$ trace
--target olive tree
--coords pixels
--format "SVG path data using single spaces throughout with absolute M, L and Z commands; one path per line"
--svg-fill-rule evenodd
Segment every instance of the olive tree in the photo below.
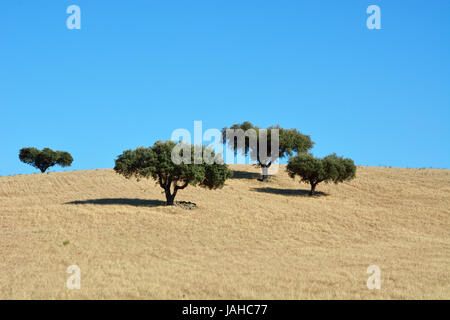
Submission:
M 127 150 L 117 157 L 114 168 L 115 172 L 121 174 L 127 178 L 134 177 L 138 179 L 143 178 L 153 178 L 159 186 L 164 189 L 167 205 L 173 205 L 175 197 L 178 191 L 185 188 L 189 185 L 198 185 L 210 189 L 222 188 L 227 178 L 231 177 L 232 174 L 227 165 L 218 163 L 208 163 L 194 151 L 194 146 L 188 146 L 189 160 L 177 163 L 172 160 L 172 152 L 177 144 L 171 140 L 163 142 L 158 140 L 151 148 L 139 147 L 134 150 Z M 184 160 L 186 160 L 186 148 L 181 148 L 181 152 Z M 202 147 L 203 152 L 210 151 L 214 155 L 210 150 L 206 150 Z
M 62 167 L 66 167 L 72 165 L 73 159 L 69 152 L 61 151 L 54 151 L 49 148 L 45 148 L 42 150 L 35 148 L 22 148 L 19 152 L 19 158 L 22 162 L 30 165 L 38 169 L 43 173 L 49 168 L 53 166 L 58 165 Z
M 256 162 L 261 169 L 261 181 L 268 181 L 268 169 L 278 158 L 282 158 L 296 154 L 306 153 L 314 144 L 311 140 L 310 136 L 303 134 L 296 129 L 284 129 L 278 125 L 269 127 L 265 129 L 260 128 L 247 121 L 233 125 L 229 128 L 226 127 L 222 129 L 222 141 L 234 150 L 234 154 L 240 153 L 246 156 L 249 155 L 251 160 Z
M 330 182 L 339 183 L 353 179 L 356 175 L 356 167 L 351 159 L 340 157 L 335 154 L 329 155 L 323 158 L 316 158 L 310 154 L 301 154 L 291 158 L 288 160 L 287 171 L 290 177 L 294 179 L 297 174 L 299 176 L 301 181 L 311 184 L 311 189 L 309 195 L 313 195 L 316 187 L 320 182 Z

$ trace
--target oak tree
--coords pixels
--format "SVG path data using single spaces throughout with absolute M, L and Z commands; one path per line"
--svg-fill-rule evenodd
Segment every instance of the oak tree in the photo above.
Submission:
M 273 163 L 280 158 L 305 153 L 312 148 L 314 142 L 312 142 L 310 136 L 303 134 L 296 129 L 287 129 L 283 128 L 278 125 L 269 127 L 264 129 L 254 125 L 248 121 L 235 124 L 228 128 L 226 127 L 222 129 L 222 139 L 223 143 L 231 147 L 236 155 L 238 152 L 246 156 L 249 155 L 250 159 L 256 162 L 261 169 L 261 181 L 268 181 L 268 170 Z M 273 143 L 275 138 L 278 138 L 278 143 Z M 273 146 L 277 149 L 272 150 Z
M 23 162 L 32 166 L 38 169 L 43 173 L 49 168 L 53 166 L 58 165 L 62 167 L 66 167 L 72 165 L 73 159 L 69 152 L 61 151 L 54 151 L 49 148 L 45 148 L 42 150 L 30 147 L 32 148 L 22 148 L 19 152 L 19 159 Z
M 356 175 L 356 167 L 351 159 L 340 157 L 333 153 L 323 158 L 316 158 L 310 154 L 303 154 L 292 157 L 288 160 L 287 171 L 290 177 L 293 178 L 298 175 L 301 181 L 311 184 L 311 189 L 309 195 L 313 195 L 316 187 L 321 181 L 326 183 L 330 182 L 339 183 L 353 179 Z
M 172 160 L 172 151 L 177 144 L 170 140 L 165 142 L 161 141 L 156 142 L 151 148 L 139 147 L 134 150 L 125 150 L 115 161 L 114 171 L 123 175 L 127 178 L 134 177 L 138 179 L 143 178 L 153 178 L 165 192 L 166 200 L 166 205 L 173 205 L 175 197 L 178 191 L 183 189 L 190 185 L 198 185 L 210 189 L 222 188 L 227 178 L 231 177 L 231 172 L 226 164 L 212 163 L 210 164 L 204 161 L 203 158 L 194 152 L 194 146 L 189 146 L 190 153 L 189 156 L 190 161 L 184 161 L 178 164 Z M 186 160 L 186 154 L 182 154 L 184 160 Z M 183 153 L 186 148 L 180 150 Z

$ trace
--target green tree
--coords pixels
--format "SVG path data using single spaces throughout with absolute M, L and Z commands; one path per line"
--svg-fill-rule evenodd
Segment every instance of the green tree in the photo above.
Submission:
M 321 182 L 329 183 L 330 182 L 338 183 L 350 180 L 356 177 L 356 167 L 351 159 L 340 157 L 335 154 L 329 155 L 323 158 L 316 158 L 310 154 L 302 154 L 290 158 L 288 161 L 287 170 L 290 177 L 294 179 L 297 174 L 300 177 L 301 181 L 311 184 L 310 196 L 314 194 L 316 186 Z
M 185 149 L 182 149 L 180 154 L 185 160 L 190 158 L 190 163 L 183 162 L 178 164 L 172 160 L 172 151 L 177 144 L 172 141 L 158 141 L 151 147 L 146 148 L 140 147 L 134 150 L 125 150 L 115 161 L 114 171 L 127 177 L 125 178 L 135 177 L 139 180 L 141 178 L 153 178 L 160 187 L 164 189 L 167 205 L 173 205 L 175 197 L 178 191 L 185 188 L 189 185 L 198 185 L 210 189 L 222 188 L 227 178 L 231 177 L 232 173 L 225 164 L 219 164 L 215 163 L 209 164 L 204 161 L 202 156 L 194 153 L 194 146 L 184 145 Z M 211 152 L 212 156 L 215 156 L 212 151 L 202 147 L 202 152 Z M 186 151 L 186 147 L 190 150 L 190 154 Z
M 73 159 L 69 152 L 61 151 L 54 151 L 49 148 L 45 148 L 41 150 L 34 148 L 22 148 L 19 153 L 19 159 L 23 162 L 30 165 L 38 169 L 43 173 L 49 168 L 55 165 L 59 165 L 62 167 L 67 167 L 71 165 L 73 161 Z
M 238 152 L 246 156 L 249 155 L 251 160 L 256 162 L 261 169 L 261 181 L 268 181 L 268 170 L 272 164 L 279 158 L 305 153 L 312 148 L 314 142 L 312 142 L 310 136 L 303 134 L 296 129 L 284 129 L 278 125 L 269 127 L 265 129 L 260 128 L 247 121 L 233 125 L 229 128 L 226 127 L 222 129 L 222 142 L 233 148 L 235 156 Z M 241 144 L 239 138 L 231 132 L 227 134 L 228 129 L 234 130 L 235 134 L 241 130 L 248 133 L 254 129 L 256 143 L 252 143 L 252 134 L 246 134 Z M 274 136 L 272 129 L 278 129 L 278 150 L 272 150 L 272 140 Z

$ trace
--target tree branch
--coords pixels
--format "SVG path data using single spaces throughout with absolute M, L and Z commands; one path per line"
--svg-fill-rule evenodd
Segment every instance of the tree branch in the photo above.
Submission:
M 186 181 L 185 182 L 183 185 L 179 186 L 176 184 L 175 185 L 175 190 L 183 189 L 187 187 L 189 183 L 190 182 Z

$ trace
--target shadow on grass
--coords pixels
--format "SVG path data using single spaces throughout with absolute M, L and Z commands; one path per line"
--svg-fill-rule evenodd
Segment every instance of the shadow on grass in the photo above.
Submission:
M 292 196 L 304 196 L 309 197 L 309 194 L 310 190 L 298 189 L 281 189 L 275 188 L 265 187 L 263 188 L 254 188 L 251 190 L 259 192 L 274 194 Z M 311 197 L 326 196 L 329 194 L 320 191 L 315 191 L 314 195 Z
M 256 179 L 260 178 L 261 175 L 258 173 L 243 171 L 233 171 L 233 174 L 232 179 Z
M 127 205 L 139 207 L 147 207 L 166 206 L 166 202 L 159 200 L 147 200 L 143 199 L 121 198 L 102 198 L 100 199 L 93 199 L 67 202 L 64 204 L 70 204 L 75 205 L 84 204 L 107 205 Z

